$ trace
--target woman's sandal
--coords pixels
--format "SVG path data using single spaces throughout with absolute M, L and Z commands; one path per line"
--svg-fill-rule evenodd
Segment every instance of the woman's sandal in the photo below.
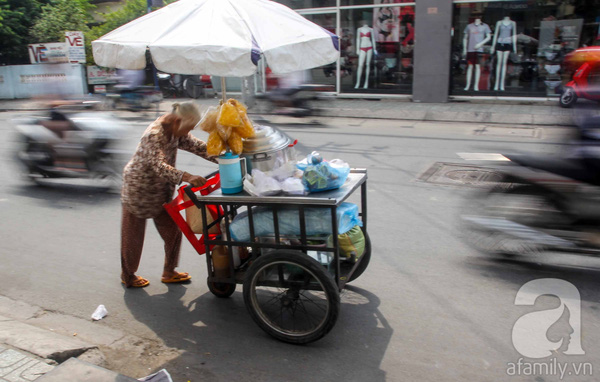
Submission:
M 131 283 L 131 285 L 127 285 L 127 283 L 126 282 L 122 280 L 122 284 L 125 284 L 127 288 L 141 288 L 145 287 L 149 285 L 149 281 L 147 279 L 138 276 L 136 280 Z
M 162 277 L 161 280 L 164 283 L 181 283 L 189 281 L 191 277 L 188 273 L 184 272 L 180 273 L 176 272 L 172 277 Z

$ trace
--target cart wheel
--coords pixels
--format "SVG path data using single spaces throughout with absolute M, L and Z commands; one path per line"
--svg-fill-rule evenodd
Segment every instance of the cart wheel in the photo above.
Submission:
M 339 291 L 332 278 L 321 264 L 301 252 L 287 251 L 280 250 L 271 254 L 259 257 L 250 267 L 245 278 L 243 291 L 245 304 L 252 318 L 265 332 L 282 341 L 290 343 L 301 344 L 316 341 L 328 333 L 333 327 L 338 317 L 340 306 Z
M 234 293 L 236 288 L 236 284 L 228 283 L 212 282 L 207 279 L 207 284 L 209 289 L 211 293 L 220 298 L 228 298 Z
M 349 278 L 348 283 L 358 278 L 365 271 L 369 264 L 371 257 L 371 243 L 368 234 L 364 231 L 365 243 L 365 249 L 363 254 L 361 257 L 360 262 L 358 266 L 355 270 L 351 277 Z

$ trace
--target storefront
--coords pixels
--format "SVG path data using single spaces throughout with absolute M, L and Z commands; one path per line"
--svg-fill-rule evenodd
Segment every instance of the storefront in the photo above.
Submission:
M 443 102 L 449 98 L 478 97 L 507 97 L 542 98 L 557 97 L 560 86 L 571 74 L 562 63 L 567 53 L 579 47 L 599 44 L 600 0 L 501 0 L 495 1 L 431 0 L 280 0 L 286 5 L 322 27 L 341 36 L 340 58 L 337 63 L 311 70 L 309 78 L 312 82 L 331 85 L 340 96 L 353 97 L 375 97 L 411 96 L 417 102 Z
M 415 3 L 404 0 L 400 1 L 384 0 L 284 0 L 278 1 L 294 9 L 308 19 L 328 30 L 340 36 L 340 58 L 338 62 L 324 67 L 313 69 L 309 75 L 311 82 L 334 85 L 337 93 L 341 95 L 359 94 L 364 95 L 374 94 L 381 95 L 408 95 L 412 94 L 413 76 L 415 21 Z
M 564 59 L 567 54 L 580 47 L 594 45 L 599 35 L 600 1 L 578 0 L 545 0 L 543 1 L 488 1 L 484 2 L 462 1 L 454 1 L 451 76 L 450 95 L 484 96 L 549 97 L 557 97 L 563 83 L 568 80 L 572 72 L 564 64 Z

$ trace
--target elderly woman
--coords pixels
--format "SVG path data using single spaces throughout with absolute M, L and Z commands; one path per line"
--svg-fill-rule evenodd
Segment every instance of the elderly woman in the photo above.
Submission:
M 200 119 L 199 111 L 193 103 L 188 103 L 174 104 L 172 113 L 161 116 L 148 127 L 144 133 L 133 157 L 125 167 L 123 173 L 121 247 L 122 283 L 129 287 L 144 287 L 150 284 L 148 280 L 136 275 L 140 263 L 147 219 L 152 218 L 158 231 L 164 242 L 165 260 L 162 278 L 162 283 L 172 283 L 183 282 L 191 279 L 188 273 L 181 273 L 174 271 L 178 265 L 182 236 L 181 231 L 163 208 L 163 204 L 172 200 L 175 186 L 185 181 L 197 187 L 203 185 L 206 181 L 203 177 L 192 175 L 175 168 L 177 149 L 183 149 L 210 161 L 216 162 L 206 154 L 206 143 L 189 134 Z

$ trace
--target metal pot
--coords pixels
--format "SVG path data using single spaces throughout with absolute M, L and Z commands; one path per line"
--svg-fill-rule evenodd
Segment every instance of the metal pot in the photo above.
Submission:
M 297 143 L 297 140 L 293 140 L 277 128 L 265 125 L 255 125 L 255 136 L 244 141 L 244 149 L 241 156 L 246 158 L 247 169 L 250 174 L 253 168 L 264 172 L 269 171 L 288 161 L 296 160 L 296 155 L 294 147 Z

